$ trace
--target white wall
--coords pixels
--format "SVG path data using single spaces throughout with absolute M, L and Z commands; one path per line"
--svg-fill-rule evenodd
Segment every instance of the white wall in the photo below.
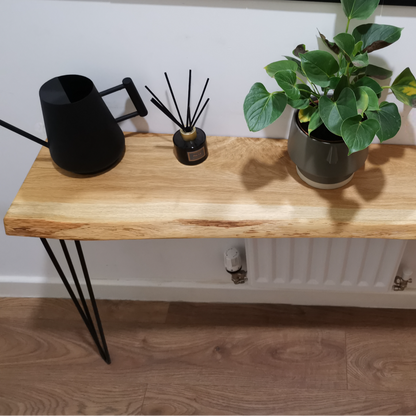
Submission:
M 124 76 L 131 76 L 149 109 L 149 115 L 144 119 L 137 118 L 122 124 L 124 130 L 174 133 L 176 127 L 149 102 L 150 96 L 144 88 L 146 84 L 164 99 L 168 96 L 163 74 L 167 70 L 180 102 L 185 103 L 188 69 L 193 69 L 194 91 L 200 91 L 207 77 L 211 80 L 206 96 L 212 98 L 200 125 L 209 135 L 234 135 L 285 138 L 289 127 L 290 109 L 274 125 L 256 134 L 251 134 L 246 127 L 242 111 L 244 97 L 254 82 L 261 81 L 272 89 L 275 85 L 262 68 L 267 64 L 289 54 L 298 43 L 305 43 L 310 50 L 318 46 L 316 27 L 329 38 L 345 28 L 345 21 L 339 4 L 273 0 L 117 0 L 113 1 L 55 0 L 0 0 L 0 118 L 41 137 L 45 138 L 38 96 L 40 85 L 55 76 L 74 72 L 90 77 L 100 90 L 119 84 Z M 99 279 L 144 279 L 216 282 L 229 280 L 222 266 L 222 251 L 234 244 L 244 247 L 241 240 L 198 240 L 194 241 L 150 241 L 89 243 L 86 247 L 91 273 Z M 39 150 L 39 146 L 4 129 L 0 129 L 0 217 L 4 216 Z M 0 229 L 0 278 L 20 277 L 26 279 L 56 276 L 38 239 L 8 237 Z M 373 54 L 375 64 L 384 64 L 392 69 L 395 77 L 408 65 L 416 74 L 416 58 L 413 53 L 416 34 L 416 8 L 384 6 L 378 8 L 374 21 L 406 28 L 400 41 L 387 49 Z M 415 144 L 416 113 L 403 109 L 403 129 L 392 142 Z M 115 116 L 122 115 L 130 104 L 122 92 L 105 99 Z

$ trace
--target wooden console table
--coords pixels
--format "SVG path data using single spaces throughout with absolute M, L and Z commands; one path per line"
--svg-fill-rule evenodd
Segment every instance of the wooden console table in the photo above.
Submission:
M 286 150 L 286 140 L 280 140 L 234 137 L 208 137 L 209 158 L 198 166 L 182 166 L 173 156 L 172 135 L 128 133 L 126 137 L 126 153 L 121 163 L 102 174 L 84 176 L 67 173 L 53 164 L 47 148 L 42 148 L 29 173 L 4 219 L 6 235 L 40 237 L 97 345 L 102 356 L 109 364 L 110 360 L 80 242 L 82 240 L 113 240 L 171 238 L 278 238 L 299 237 L 416 239 L 416 146 L 372 145 L 365 167 L 359 170 L 349 184 L 337 190 L 318 190 L 311 188 L 300 180 Z M 101 346 L 64 241 L 75 240 L 102 341 Z M 81 305 L 78 301 L 48 244 L 46 237 L 60 240 L 79 294 Z

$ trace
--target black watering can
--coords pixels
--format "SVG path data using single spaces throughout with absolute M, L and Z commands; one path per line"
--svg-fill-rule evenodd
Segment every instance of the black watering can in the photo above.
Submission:
M 91 80 L 86 77 L 77 75 L 64 75 L 49 80 L 41 87 L 39 93 L 48 142 L 40 139 L 1 120 L 0 125 L 42 145 L 49 148 L 52 159 L 61 168 L 77 174 L 88 174 L 100 172 L 110 167 L 122 158 L 125 150 L 125 142 L 124 135 L 117 123 L 137 115 L 146 116 L 147 110 L 133 82 L 130 78 L 123 79 L 122 84 L 99 93 Z M 102 99 L 106 95 L 118 91 L 125 87 L 137 111 L 115 119 Z

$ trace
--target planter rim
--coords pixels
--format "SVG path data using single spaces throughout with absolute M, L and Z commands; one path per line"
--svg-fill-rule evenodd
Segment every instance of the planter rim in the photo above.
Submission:
M 308 132 L 304 130 L 300 124 L 301 124 L 298 116 L 299 114 L 299 110 L 296 110 L 294 114 L 295 122 L 298 128 L 312 140 L 319 142 L 323 144 L 329 145 L 346 144 L 340 135 L 340 139 L 336 141 L 329 141 L 322 139 L 318 138 L 308 134 Z

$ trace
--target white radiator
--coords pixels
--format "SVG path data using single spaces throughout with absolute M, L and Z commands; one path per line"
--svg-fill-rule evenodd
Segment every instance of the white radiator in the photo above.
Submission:
M 299 289 L 313 288 L 340 291 L 361 291 L 386 292 L 391 290 L 407 241 L 403 240 L 368 239 L 333 239 L 286 238 L 282 239 L 245 239 L 248 278 L 250 285 L 260 287 Z

